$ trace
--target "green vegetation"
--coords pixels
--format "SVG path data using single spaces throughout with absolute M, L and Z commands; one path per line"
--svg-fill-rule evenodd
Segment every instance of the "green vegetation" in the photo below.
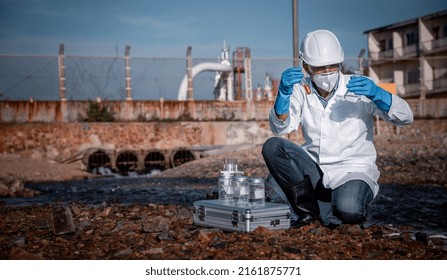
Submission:
M 115 119 L 112 113 L 110 113 L 106 107 L 99 103 L 95 102 L 89 102 L 89 107 L 87 111 L 87 116 L 84 120 L 84 121 L 89 122 L 113 122 Z

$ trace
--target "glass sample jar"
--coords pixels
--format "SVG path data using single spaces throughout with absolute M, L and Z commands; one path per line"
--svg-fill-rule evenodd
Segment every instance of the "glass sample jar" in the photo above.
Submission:
M 232 175 L 228 173 L 229 174 L 223 174 L 219 176 L 218 181 L 218 199 L 223 202 L 232 204 L 233 202 L 234 191 L 234 187 L 232 183 L 233 176 Z
M 361 98 L 360 96 L 355 94 L 356 93 L 349 92 L 349 90 L 347 90 L 343 97 L 346 101 L 355 103 L 359 101 Z M 361 77 L 363 74 L 361 70 L 360 69 L 356 69 L 354 72 L 353 76 L 356 77 Z
M 242 205 L 248 205 L 249 200 L 249 196 L 248 177 L 246 176 L 241 175 L 233 177 L 232 184 L 234 192 L 233 200 L 233 204 Z
M 249 205 L 252 206 L 264 206 L 265 204 L 265 183 L 263 178 L 251 178 L 248 180 L 249 192 L 250 192 L 249 197 Z

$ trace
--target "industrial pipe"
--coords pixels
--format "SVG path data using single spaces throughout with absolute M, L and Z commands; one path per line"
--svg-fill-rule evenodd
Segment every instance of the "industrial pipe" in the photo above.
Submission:
M 204 62 L 206 63 L 201 63 L 193 67 L 192 66 L 191 75 L 193 79 L 197 74 L 198 74 L 204 71 L 216 71 L 227 72 L 231 72 L 231 65 L 224 64 L 218 63 L 214 63 Z M 187 93 L 188 79 L 187 75 L 185 75 L 180 85 L 178 92 L 178 100 L 187 100 Z

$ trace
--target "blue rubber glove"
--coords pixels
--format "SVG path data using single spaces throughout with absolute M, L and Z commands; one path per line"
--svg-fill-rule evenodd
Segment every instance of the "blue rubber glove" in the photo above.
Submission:
M 356 77 L 352 76 L 347 86 L 349 91 L 358 95 L 364 95 L 373 101 L 379 109 L 388 112 L 391 106 L 392 98 L 391 93 L 385 90 L 378 86 L 370 79 L 364 76 Z
M 293 85 L 301 80 L 304 76 L 300 67 L 295 68 L 290 68 L 284 71 L 282 74 L 277 96 L 275 102 L 274 107 L 276 114 L 280 115 L 285 114 L 289 112 L 290 101 L 290 97 L 293 91 Z

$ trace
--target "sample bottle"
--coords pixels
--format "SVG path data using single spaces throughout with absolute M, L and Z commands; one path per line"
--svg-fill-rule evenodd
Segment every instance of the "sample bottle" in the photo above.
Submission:
M 248 177 L 246 176 L 240 175 L 236 175 L 238 176 L 233 177 L 232 184 L 234 192 L 233 200 L 233 204 L 238 205 L 248 205 L 249 201 L 249 196 Z
M 305 78 L 304 76 L 299 82 L 300 85 L 304 87 L 305 90 L 308 95 L 311 93 L 310 87 L 306 79 Z
M 228 172 L 222 172 L 218 179 L 218 197 L 219 201 L 226 203 L 232 204 L 233 202 L 234 191 L 234 187 L 232 184 L 233 175 Z
M 344 97 L 345 100 L 350 102 L 354 102 L 354 103 L 359 101 L 361 97 L 360 96 L 353 93 L 349 92 L 349 90 L 347 90 L 343 97 Z M 354 71 L 354 77 L 361 77 L 363 75 L 362 70 L 358 69 L 357 69 L 355 70 Z
M 237 159 L 225 158 L 224 163 L 223 170 L 220 172 L 221 174 L 218 179 L 218 199 L 223 202 L 233 204 L 236 195 L 235 190 L 235 185 L 233 184 L 233 180 L 234 176 L 243 174 L 243 172 L 238 170 Z
M 249 189 L 250 193 L 249 198 L 249 202 L 250 206 L 264 206 L 265 204 L 265 186 L 264 179 L 262 178 L 250 178 L 248 181 Z

